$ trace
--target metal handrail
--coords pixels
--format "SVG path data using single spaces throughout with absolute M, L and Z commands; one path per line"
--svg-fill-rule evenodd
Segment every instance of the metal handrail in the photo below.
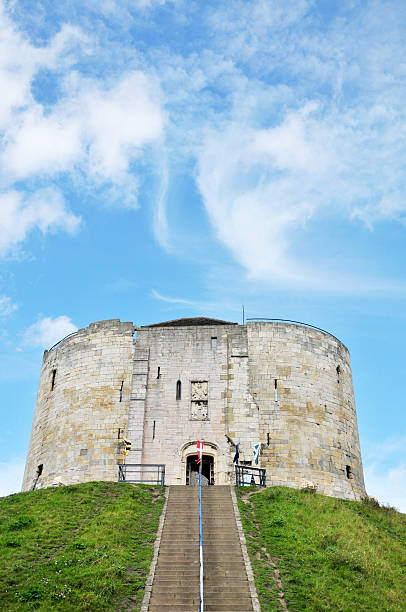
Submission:
M 203 550 L 202 527 L 202 495 L 201 491 L 202 481 L 202 473 L 200 467 L 199 474 L 199 558 L 200 562 L 199 565 L 199 612 L 203 612 L 204 608 L 204 603 L 203 580 L 204 571 L 203 562 Z
M 49 353 L 52 349 L 53 350 L 66 339 L 75 335 L 79 332 L 76 331 L 69 334 L 60 340 L 56 343 L 50 348 L 48 350 Z
M 118 481 L 121 482 L 155 484 L 161 485 L 161 492 L 162 494 L 165 484 L 165 464 L 118 464 Z M 128 478 L 131 473 L 139 474 L 141 478 Z M 148 474 L 152 474 L 157 475 L 153 478 L 144 478 Z
M 240 491 L 240 486 L 249 486 L 251 485 L 265 487 L 266 485 L 266 470 L 263 468 L 257 468 L 250 466 L 236 464 L 235 467 L 236 484 L 237 488 L 237 493 L 239 497 L 241 496 Z M 244 482 L 244 474 L 251 474 L 253 481 L 248 484 Z M 259 476 L 259 482 L 256 481 L 255 476 Z
M 341 342 L 338 338 L 331 333 L 325 330 L 314 325 L 298 321 L 275 318 L 253 317 L 255 318 L 247 318 L 246 321 L 261 321 L 278 322 L 282 322 L 296 324 L 307 327 L 315 329 L 324 333 L 331 336 L 338 341 Z

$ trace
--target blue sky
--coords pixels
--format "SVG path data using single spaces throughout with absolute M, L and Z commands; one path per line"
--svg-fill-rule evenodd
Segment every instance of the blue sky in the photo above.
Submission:
M 368 492 L 406 512 L 406 424 L 403 392 L 405 331 L 406 109 L 406 7 L 403 0 L 375 1 L 258 0 L 225 2 L 180 0 L 73 0 L 69 2 L 0 0 L 0 368 L 2 427 L 0 435 L 0 494 L 18 490 L 28 442 L 43 351 L 71 331 L 100 319 L 117 318 L 143 324 L 184 316 L 206 315 L 240 322 L 242 303 L 247 315 L 301 320 L 328 330 L 350 347 L 362 450 Z

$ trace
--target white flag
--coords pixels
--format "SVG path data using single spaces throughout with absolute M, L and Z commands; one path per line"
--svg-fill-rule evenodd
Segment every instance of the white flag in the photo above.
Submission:
M 253 449 L 254 461 L 257 466 L 258 463 L 259 457 L 261 445 L 260 443 L 256 443 L 255 445 L 254 443 Z

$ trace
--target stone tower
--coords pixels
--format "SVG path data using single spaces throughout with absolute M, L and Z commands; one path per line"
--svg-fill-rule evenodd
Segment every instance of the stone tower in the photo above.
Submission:
M 192 484 L 191 459 L 196 453 L 196 440 L 205 440 L 204 452 L 210 472 L 207 476 L 212 484 L 229 484 L 233 478 L 234 444 L 240 440 L 240 463 L 251 464 L 253 443 L 261 442 L 259 466 L 267 469 L 267 484 L 301 487 L 311 481 L 322 494 L 358 500 L 365 493 L 349 354 L 347 348 L 332 335 L 309 326 L 280 322 L 249 322 L 245 325 L 205 318 L 175 320 L 137 328 L 133 324 L 112 320 L 94 323 L 63 340 L 50 350 L 45 350 L 23 485 L 23 489 L 96 480 L 117 480 L 117 463 L 165 463 L 168 484 Z M 123 437 L 132 440 L 131 452 L 124 458 Z

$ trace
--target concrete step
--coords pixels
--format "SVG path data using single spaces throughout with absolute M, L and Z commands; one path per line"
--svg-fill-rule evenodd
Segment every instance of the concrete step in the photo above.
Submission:
M 238 598 L 237 597 L 250 597 L 248 582 L 245 584 L 233 587 L 229 584 L 227 588 L 220 584 L 210 586 L 208 585 L 204 587 L 204 598 L 209 600 L 216 595 Z M 181 583 L 170 582 L 170 583 L 155 585 L 154 590 L 155 596 L 164 596 L 168 593 L 168 597 L 176 593 L 182 592 L 183 594 L 194 595 L 195 592 L 199 593 L 199 585 L 198 583 L 192 586 L 188 586 Z
M 235 578 L 239 578 L 238 582 L 247 580 L 243 577 L 242 572 L 245 567 L 242 565 L 237 567 L 227 570 L 217 566 L 213 572 L 205 572 L 205 580 L 207 584 L 215 580 Z M 181 580 L 182 578 L 192 580 L 199 576 L 199 567 L 195 573 L 191 571 L 173 570 L 163 568 L 155 573 L 156 579 L 168 580 L 173 579 L 177 579 Z
M 209 570 L 215 570 L 224 568 L 224 571 L 235 569 L 237 567 L 245 567 L 245 565 L 242 556 L 239 558 L 231 562 L 229 560 L 225 563 L 216 559 L 205 559 L 204 564 L 205 572 L 209 572 Z M 199 558 L 193 559 L 189 561 L 178 560 L 167 557 L 166 558 L 158 557 L 160 567 L 172 567 L 181 570 L 187 570 L 188 568 L 195 569 L 195 565 L 199 566 Z
M 168 503 L 149 607 L 150 612 L 196 612 L 199 605 L 199 540 L 198 487 L 175 486 L 170 488 Z M 213 612 L 253 612 L 248 582 L 229 487 L 206 487 L 202 494 L 203 518 L 202 517 L 203 535 L 205 611 Z
M 216 610 L 220 609 L 224 606 L 229 606 L 226 608 L 235 612 L 240 609 L 249 610 L 251 604 L 251 612 L 252 610 L 252 603 L 250 597 L 242 597 L 244 598 L 227 596 L 223 599 L 215 597 L 215 600 L 208 600 L 204 597 L 204 610 Z M 159 605 L 163 605 L 190 606 L 195 612 L 199 605 L 199 593 L 195 597 L 191 596 L 183 596 L 179 595 L 178 597 L 168 598 L 168 596 L 161 597 L 157 597 L 152 593 L 150 601 L 150 606 Z
M 199 540 L 197 539 L 192 543 L 189 538 L 188 540 L 177 540 L 175 544 L 168 541 L 164 542 L 160 548 L 160 551 L 170 551 L 177 552 L 185 550 L 199 552 Z M 227 540 L 216 541 L 216 540 L 203 541 L 204 550 L 211 551 L 219 551 L 224 550 L 226 553 L 228 550 L 231 556 L 231 549 L 240 550 L 240 545 L 238 542 Z
M 197 608 L 186 605 L 184 606 L 180 605 L 166 604 L 156 604 L 154 605 L 150 605 L 149 612 L 196 612 Z M 204 605 L 204 612 L 252 612 L 252 607 L 247 608 L 241 607 L 235 607 L 231 608 L 230 606 L 226 605 L 213 606 L 212 604 L 208 604 L 208 606 Z

